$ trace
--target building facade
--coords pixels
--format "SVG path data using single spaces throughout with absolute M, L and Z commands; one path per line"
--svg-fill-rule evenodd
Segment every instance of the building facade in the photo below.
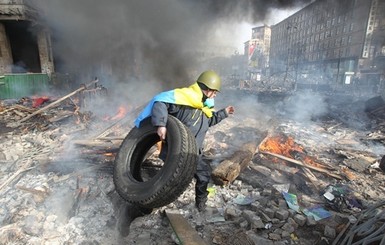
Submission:
M 248 72 L 247 79 L 253 81 L 259 81 L 268 75 L 269 61 L 271 30 L 270 26 L 265 25 L 253 28 L 252 27 L 252 32 L 251 39 L 244 43 L 245 47 L 244 53 L 247 58 L 247 68 Z
M 50 75 L 54 72 L 54 64 L 52 52 L 50 34 L 47 28 L 37 21 L 37 11 L 30 6 L 26 0 L 0 0 L 0 75 L 12 73 L 44 73 Z
M 296 88 L 302 86 L 317 85 L 332 89 L 345 88 L 349 85 L 363 85 L 373 88 L 379 88 L 384 77 L 385 17 L 384 1 L 378 0 L 347 0 L 341 1 L 319 0 L 314 2 L 272 27 L 269 72 L 284 74 L 285 80 L 290 77 L 295 81 Z

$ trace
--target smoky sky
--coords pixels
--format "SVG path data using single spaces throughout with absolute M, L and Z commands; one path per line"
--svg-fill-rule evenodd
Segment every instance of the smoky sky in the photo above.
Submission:
M 213 69 L 202 62 L 202 53 L 209 52 L 214 53 L 217 49 L 231 45 L 234 38 L 238 35 L 236 29 L 232 29 L 237 23 L 246 22 L 253 24 L 264 21 L 272 10 L 302 6 L 311 0 L 284 1 L 280 0 L 241 0 L 237 1 L 227 0 L 163 0 L 159 1 L 139 0 L 33 0 L 34 7 L 41 13 L 39 21 L 50 28 L 52 39 L 52 45 L 55 61 L 56 71 L 80 74 L 86 77 L 101 76 L 108 80 L 123 83 L 149 81 L 162 81 L 161 89 L 168 88 L 179 85 L 205 69 Z M 228 28 L 233 35 L 221 35 L 219 28 Z

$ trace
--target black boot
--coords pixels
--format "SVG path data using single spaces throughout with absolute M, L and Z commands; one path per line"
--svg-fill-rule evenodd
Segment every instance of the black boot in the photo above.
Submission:
M 206 208 L 207 197 L 201 198 L 202 197 L 197 197 L 196 200 L 196 206 L 199 212 L 203 212 L 207 209 Z
M 196 195 L 195 199 L 196 203 L 196 207 L 197 207 L 199 212 L 204 212 L 206 208 L 206 203 L 208 198 L 208 193 L 207 189 L 208 183 L 204 182 L 197 182 L 195 189 L 196 193 L 194 194 Z

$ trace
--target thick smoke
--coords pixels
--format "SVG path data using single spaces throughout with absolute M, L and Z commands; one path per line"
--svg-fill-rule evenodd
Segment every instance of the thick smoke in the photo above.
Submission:
M 275 9 L 282 9 L 298 7 L 310 2 L 310 0 L 285 1 L 255 0 L 227 1 L 211 0 L 207 1 L 197 0 L 167 0 L 157 1 L 143 0 L 139 1 L 113 0 L 108 1 L 100 0 L 33 0 L 34 7 L 42 13 L 39 21 L 48 26 L 51 31 L 56 70 L 62 73 L 78 74 L 74 82 L 82 83 L 90 81 L 94 77 L 99 77 L 109 89 L 113 89 L 125 95 L 135 90 L 135 98 L 147 98 L 160 90 L 170 89 L 176 86 L 183 86 L 191 83 L 201 71 L 215 68 L 203 62 L 208 56 L 224 50 L 229 50 L 230 56 L 235 50 L 235 41 L 239 35 L 239 23 L 249 23 L 257 25 L 266 22 L 269 15 L 273 13 Z

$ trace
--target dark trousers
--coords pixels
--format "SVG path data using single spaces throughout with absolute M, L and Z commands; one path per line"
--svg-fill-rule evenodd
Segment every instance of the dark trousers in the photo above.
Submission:
M 203 201 L 207 199 L 208 193 L 207 188 L 210 181 L 211 171 L 209 164 L 202 160 L 202 156 L 200 155 L 199 155 L 196 172 L 194 176 L 196 180 L 195 191 L 196 200 L 203 200 Z

